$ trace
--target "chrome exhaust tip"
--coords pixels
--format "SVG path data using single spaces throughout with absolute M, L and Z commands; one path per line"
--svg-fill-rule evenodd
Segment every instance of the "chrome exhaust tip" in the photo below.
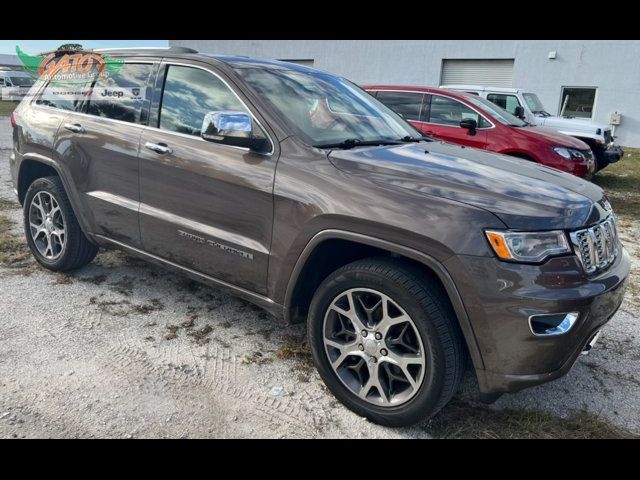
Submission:
M 581 352 L 581 355 L 588 355 L 593 347 L 597 341 L 601 332 L 599 329 L 592 337 L 587 343 Z

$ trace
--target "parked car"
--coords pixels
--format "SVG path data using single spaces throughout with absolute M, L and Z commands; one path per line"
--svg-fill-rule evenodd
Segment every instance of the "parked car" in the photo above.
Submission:
M 614 143 L 611 129 L 608 125 L 584 119 L 551 115 L 545 108 L 535 93 L 518 88 L 505 88 L 470 85 L 444 85 L 439 88 L 466 92 L 477 95 L 490 101 L 521 119 L 533 125 L 543 126 L 577 138 L 588 144 L 596 157 L 596 171 L 601 170 L 611 163 L 615 163 L 623 157 L 624 153 L 623 149 Z
M 595 170 L 595 162 L 593 154 L 588 145 L 579 140 L 552 130 L 532 126 L 510 114 L 484 98 L 465 93 L 432 88 L 401 86 L 364 86 L 368 92 L 397 113 L 427 136 L 449 142 L 521 158 L 535 162 L 583 177 L 591 176 Z
M 23 99 L 35 82 L 35 80 L 27 72 L 12 70 L 0 70 L 0 100 L 19 101 Z
M 93 81 L 93 93 L 78 101 L 38 98 L 48 85 L 41 84 L 34 99 L 22 101 L 12 116 L 14 146 L 9 163 L 17 197 L 24 210 L 25 235 L 33 256 L 44 268 L 64 272 L 90 263 L 100 247 L 114 247 L 234 293 L 291 322 L 307 322 L 308 340 L 320 375 L 334 395 L 352 410 L 380 424 L 396 426 L 414 424 L 438 412 L 456 392 L 467 358 L 471 358 L 484 400 L 558 378 L 569 370 L 581 353 L 591 349 L 603 325 L 614 315 L 623 298 L 631 262 L 618 237 L 615 216 L 601 188 L 571 175 L 517 158 L 426 139 L 410 124 L 352 83 L 340 77 L 299 65 L 244 57 L 202 55 L 184 48 L 107 51 L 125 62 L 115 75 Z M 144 99 L 103 96 L 105 90 L 135 86 L 148 92 Z

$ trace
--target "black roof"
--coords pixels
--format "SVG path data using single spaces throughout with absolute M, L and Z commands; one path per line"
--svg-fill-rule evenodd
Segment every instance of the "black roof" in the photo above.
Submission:
M 157 56 L 189 58 L 200 58 L 205 57 L 213 59 L 226 64 L 234 68 L 246 68 L 255 67 L 283 69 L 305 72 L 319 71 L 316 69 L 293 63 L 267 59 L 254 58 L 246 56 L 200 53 L 193 49 L 185 47 L 153 48 L 146 48 L 126 48 L 98 49 L 93 51 L 98 53 L 110 55 L 145 56 Z
M 277 68 L 305 72 L 317 72 L 317 69 L 298 64 L 276 60 L 255 58 L 244 56 L 221 55 L 200 54 L 203 56 L 211 57 L 236 68 L 264 67 L 271 68 Z
M 185 47 L 170 47 L 166 48 L 158 47 L 134 47 L 132 48 L 109 48 L 95 49 L 92 51 L 102 54 L 116 54 L 139 55 L 153 55 L 176 54 L 198 54 L 197 50 Z

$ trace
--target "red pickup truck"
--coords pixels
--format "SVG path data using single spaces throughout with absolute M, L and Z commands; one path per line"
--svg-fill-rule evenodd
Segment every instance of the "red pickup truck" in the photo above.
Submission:
M 472 94 L 435 88 L 400 86 L 378 86 L 363 86 L 371 95 L 403 117 L 423 133 L 428 136 L 445 141 L 526 159 L 582 177 L 590 176 L 595 170 L 595 159 L 589 146 L 582 141 L 554 130 L 533 126 L 502 109 L 486 99 Z

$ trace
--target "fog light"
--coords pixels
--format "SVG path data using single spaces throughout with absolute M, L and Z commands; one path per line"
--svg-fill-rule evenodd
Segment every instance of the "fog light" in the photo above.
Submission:
M 571 313 L 550 314 L 534 315 L 529 317 L 529 325 L 533 334 L 537 336 L 549 336 L 560 335 L 568 332 L 573 326 L 578 318 L 579 314 L 578 312 L 569 312 Z

